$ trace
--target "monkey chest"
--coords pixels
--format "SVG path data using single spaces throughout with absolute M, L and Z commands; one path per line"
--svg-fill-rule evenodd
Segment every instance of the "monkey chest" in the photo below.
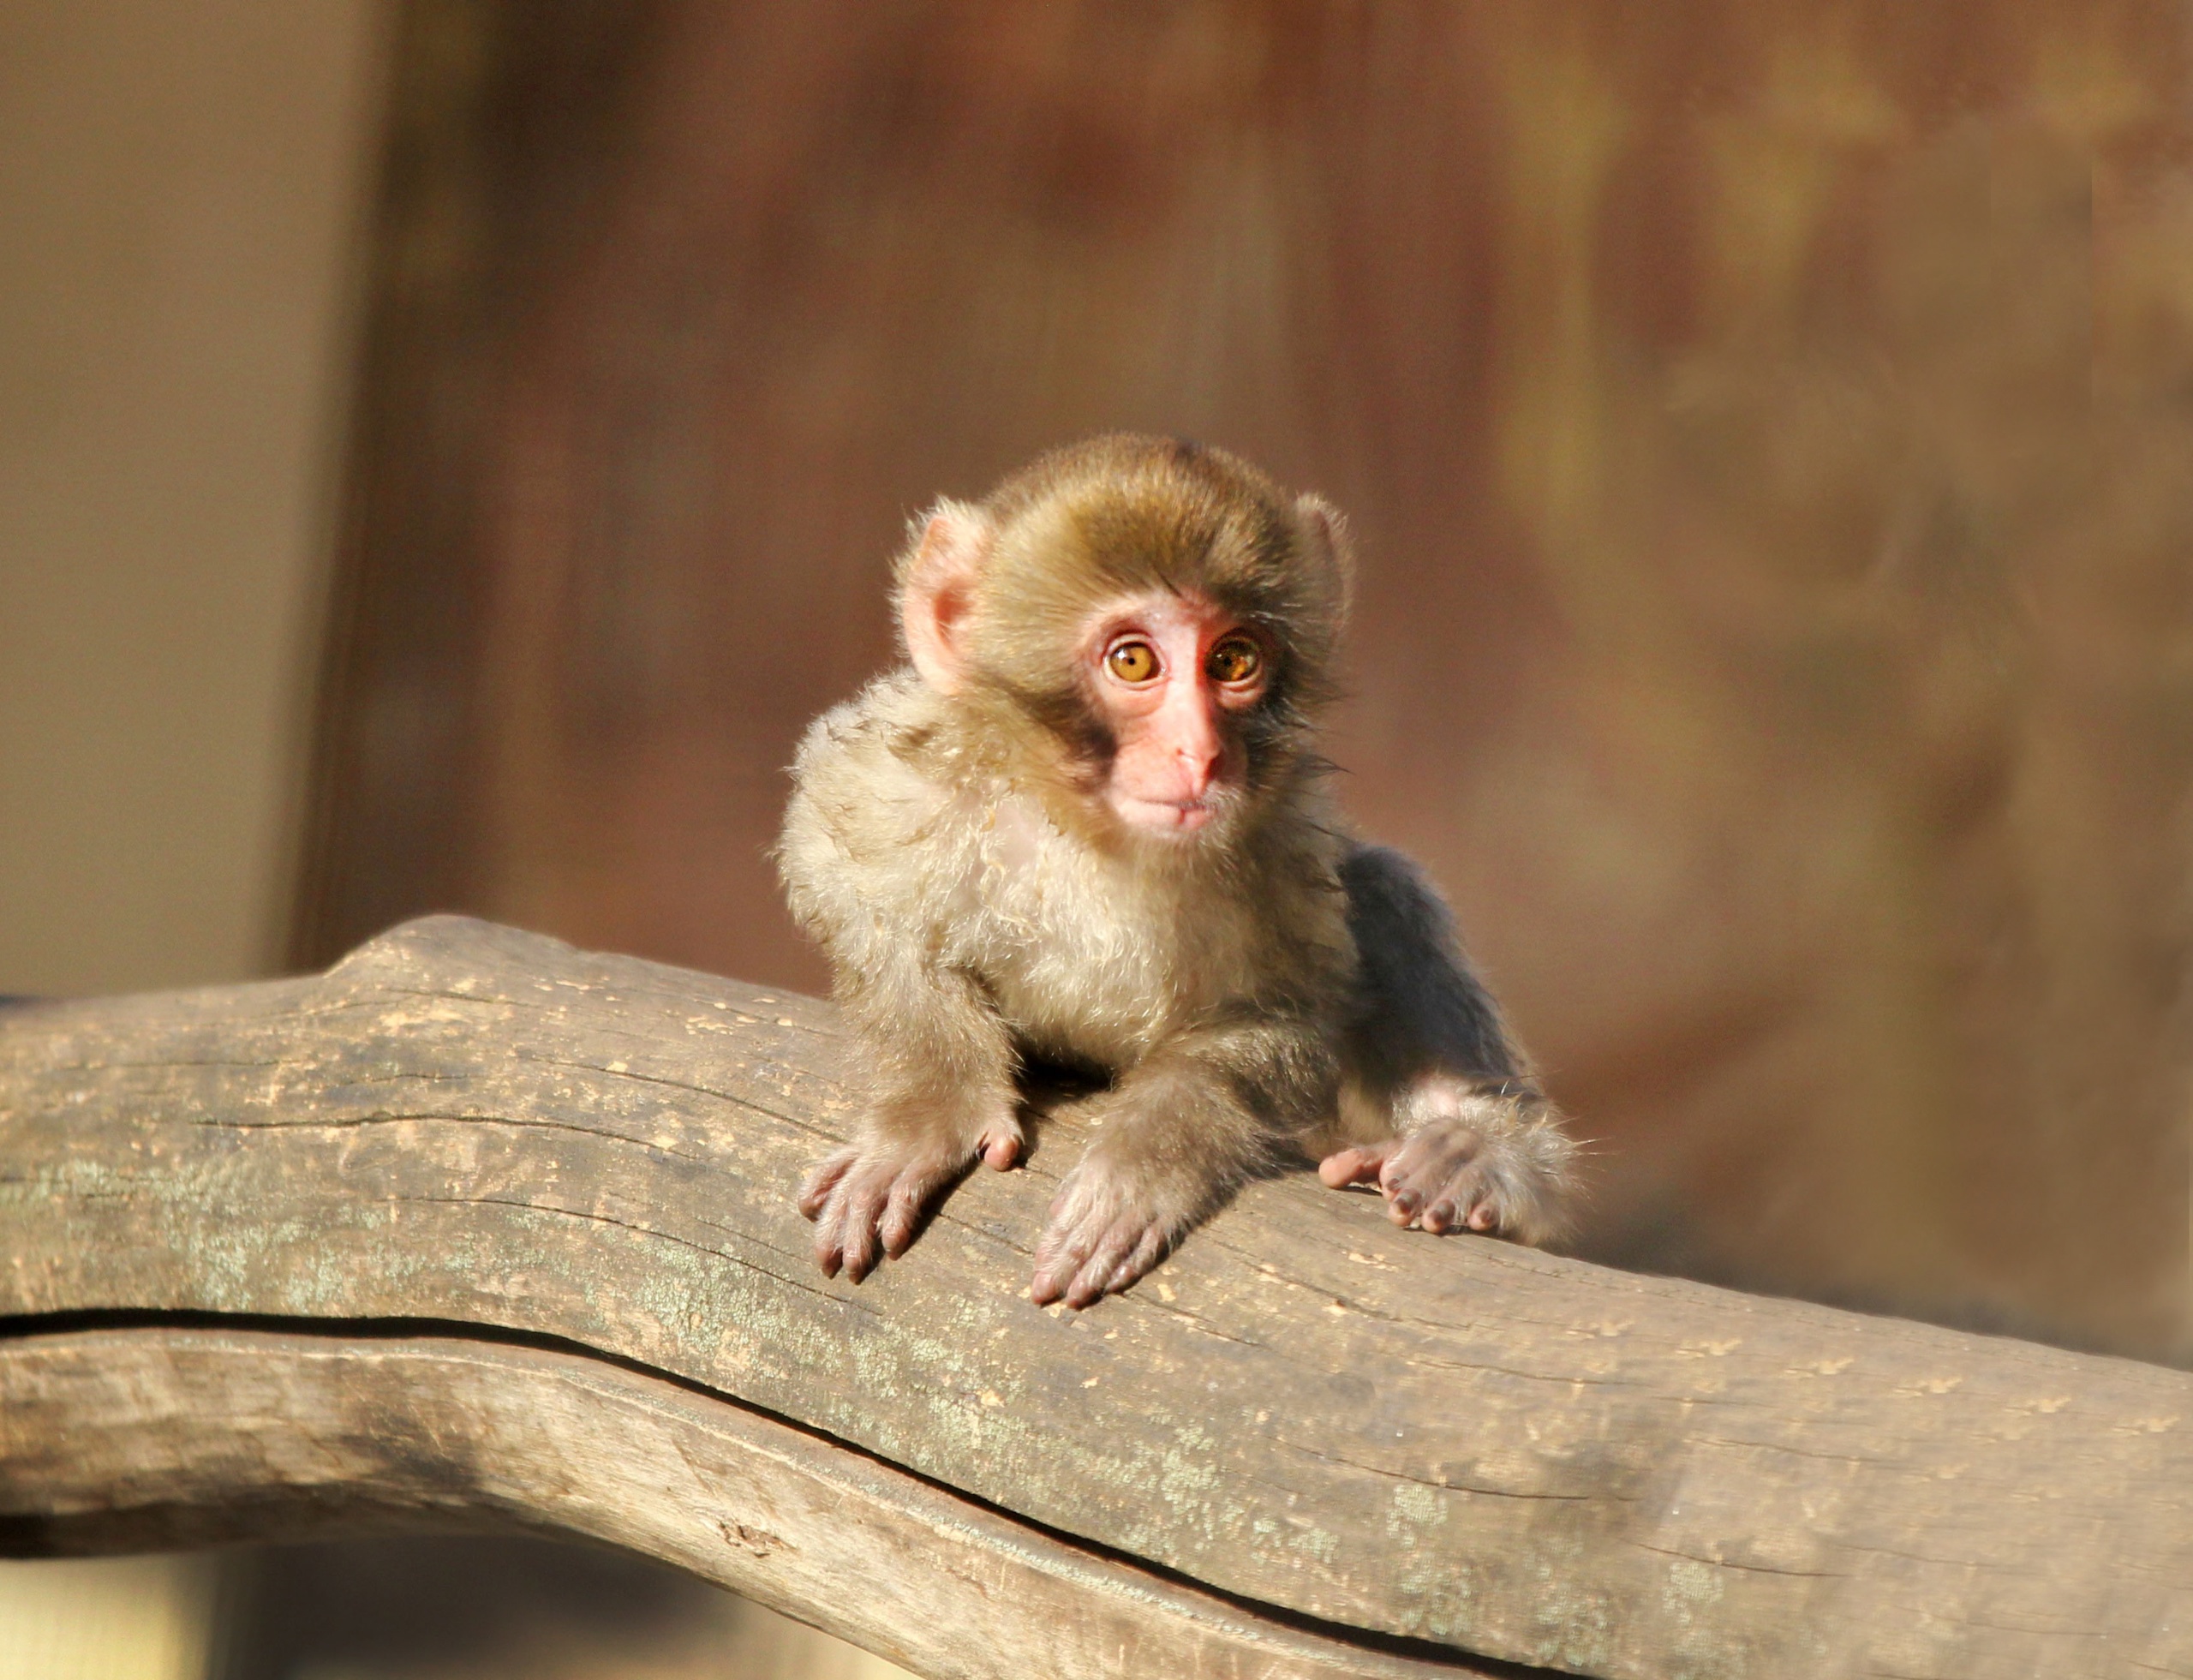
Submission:
M 1255 926 L 1247 909 L 1214 897 L 1200 904 L 1090 868 L 1040 867 L 991 870 L 977 888 L 976 912 L 961 928 L 969 939 L 961 960 L 982 978 L 1005 1021 L 1038 1052 L 1117 1067 L 1132 1063 L 1169 1033 L 1252 988 Z

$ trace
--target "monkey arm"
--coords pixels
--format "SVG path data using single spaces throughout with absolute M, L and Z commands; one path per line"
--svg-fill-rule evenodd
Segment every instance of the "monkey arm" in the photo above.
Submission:
M 1471 968 L 1457 939 L 1451 914 L 1434 888 L 1404 855 L 1388 848 L 1359 844 L 1342 861 L 1340 870 L 1359 966 L 1348 1036 L 1350 1074 L 1370 1092 L 1386 1097 L 1429 1072 L 1498 1084 L 1523 1079 L 1527 1068 L 1490 994 Z
M 1032 1297 L 1039 1305 L 1062 1299 L 1077 1308 L 1126 1287 L 1152 1268 L 1186 1231 L 1216 1211 L 1242 1182 L 1292 1154 L 1300 1138 L 1332 1108 L 1340 1069 L 1329 1030 L 1313 1019 L 1252 1017 L 1187 1031 L 1161 1045 L 1126 1073 L 1096 1105 L 1099 1135 L 1061 1185 L 1038 1250 Z
M 1463 956 L 1447 906 L 1407 858 L 1383 848 L 1359 845 L 1340 869 L 1359 966 L 1345 1041 L 1347 1080 L 1341 1107 L 1346 1142 L 1324 1156 L 1319 1173 L 1328 1185 L 1377 1184 L 1395 1223 L 1439 1234 L 1465 1229 L 1539 1242 L 1559 1233 L 1575 1151 L 1556 1109 L 1539 1091 L 1496 1006 Z
M 1013 1084 L 1017 1057 L 1008 1033 L 977 981 L 962 972 L 905 960 L 861 977 L 841 973 L 837 995 L 857 1032 L 866 1109 L 855 1140 L 818 1164 L 802 1191 L 800 1210 L 816 1223 L 816 1259 L 828 1276 L 843 1268 L 857 1282 L 876 1264 L 880 1250 L 895 1258 L 911 1244 L 927 1206 L 978 1156 L 1001 1171 L 1015 1164 L 1023 1145 Z

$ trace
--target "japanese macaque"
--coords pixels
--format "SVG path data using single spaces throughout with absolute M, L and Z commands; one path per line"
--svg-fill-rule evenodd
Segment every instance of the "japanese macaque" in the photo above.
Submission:
M 1329 699 L 1351 566 L 1340 517 L 1315 496 L 1290 497 L 1242 460 L 1192 444 L 1119 433 L 1047 454 L 976 505 L 942 500 L 918 524 L 896 568 L 898 617 L 910 663 L 816 720 L 800 747 L 780 858 L 795 916 L 826 948 L 866 1088 L 857 1139 L 818 1164 L 801 1193 L 823 1272 L 857 1279 L 911 1244 L 927 1208 L 976 1161 L 1011 1169 L 1026 1144 L 1016 1077 L 1031 1061 L 1085 1069 L 1109 1082 L 1091 1102 L 1095 1139 L 1063 1180 L 1037 1251 L 1031 1298 L 1081 1307 L 1135 1282 L 1250 1177 L 1314 1158 L 1327 1185 L 1376 1184 L 1395 1224 L 1541 1241 L 1557 1231 L 1574 1149 L 1461 954 L 1443 902 L 1403 857 L 1353 839 L 1326 795 L 1312 727 Z

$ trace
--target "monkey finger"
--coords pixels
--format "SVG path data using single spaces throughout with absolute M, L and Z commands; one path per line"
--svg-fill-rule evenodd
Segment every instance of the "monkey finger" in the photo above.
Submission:
M 1367 1147 L 1350 1147 L 1325 1157 L 1319 1163 L 1318 1173 L 1323 1182 L 1330 1187 L 1338 1188 L 1377 1181 L 1393 1145 L 1389 1144 Z
M 884 1252 L 893 1259 L 903 1254 L 915 1236 L 922 1214 L 941 1181 L 941 1176 L 905 1169 L 891 1182 L 880 1217 L 880 1229 Z
M 872 1172 L 857 1174 L 842 1187 L 834 1211 L 838 1219 L 836 1238 L 847 1278 L 857 1284 L 873 1270 L 881 1259 L 878 1229 L 886 1205 L 889 1182 Z
M 1049 1233 L 1039 1245 L 1030 1288 L 1031 1299 L 1038 1306 L 1047 1306 L 1059 1300 L 1064 1292 L 1065 1282 L 1079 1267 L 1071 1256 L 1060 1254 L 1053 1237 Z
M 1009 1169 L 1019 1163 L 1025 1141 L 1017 1126 L 1008 1129 L 1000 1127 L 986 1130 L 978 1142 L 977 1151 L 983 1160 L 993 1169 L 1001 1171 Z
M 1466 1162 L 1436 1193 L 1421 1221 L 1423 1229 L 1437 1235 L 1464 1229 L 1479 1233 L 1497 1233 L 1507 1223 L 1503 1211 L 1499 1175 L 1488 1171 L 1482 1158 Z
M 843 1268 L 847 1257 L 852 1208 L 852 1182 L 847 1175 L 840 1175 L 824 1198 L 816 1217 L 815 1253 L 818 1264 L 828 1276 L 836 1276 Z
M 1064 1298 L 1072 1282 L 1078 1276 L 1087 1253 L 1088 1242 L 1085 1240 L 1064 1247 L 1047 1255 L 1039 1247 L 1037 1268 L 1031 1286 L 1031 1298 L 1037 1306 L 1047 1306 Z
M 874 1270 L 880 1259 L 875 1230 L 872 1223 L 865 1220 L 849 1220 L 840 1238 L 844 1273 L 848 1282 L 857 1284 Z
M 1101 1237 L 1068 1287 L 1066 1298 L 1068 1306 L 1076 1309 L 1087 1307 L 1108 1292 L 1113 1275 L 1128 1258 L 1147 1227 L 1147 1222 L 1138 1216 L 1128 1215 L 1117 1221 Z
M 1482 1145 L 1477 1133 L 1467 1127 L 1440 1125 L 1427 1127 L 1406 1139 L 1391 1155 L 1380 1172 L 1379 1185 L 1389 1199 L 1406 1192 L 1414 1194 L 1416 1207 L 1422 1208 L 1467 1172 Z
M 1105 1293 L 1115 1293 L 1125 1289 L 1154 1268 L 1163 1257 L 1169 1245 L 1168 1235 L 1162 1227 L 1153 1225 L 1145 1231 L 1131 1253 L 1119 1264 L 1104 1284 Z
M 1415 1140 L 1411 1139 L 1389 1157 L 1378 1173 L 1377 1187 L 1386 1199 L 1389 1217 L 1397 1225 L 1406 1229 L 1414 1223 L 1438 1187 L 1437 1181 L 1428 1181 L 1423 1169 L 1422 1151 L 1415 1147 Z
M 1055 1218 L 1038 1247 L 1036 1271 L 1031 1285 L 1031 1298 L 1041 1306 L 1062 1298 L 1079 1275 L 1104 1230 L 1099 1217 L 1091 1211 L 1077 1217 Z
M 817 1210 L 814 1253 L 818 1267 L 828 1278 L 839 1275 L 843 1264 L 843 1246 L 840 1237 L 841 1210 L 834 1199 Z
M 860 1151 L 857 1145 L 846 1145 L 832 1153 L 813 1169 L 800 1193 L 797 1205 L 803 1216 L 811 1221 L 816 1218 L 828 1200 L 833 1191 L 859 1157 Z

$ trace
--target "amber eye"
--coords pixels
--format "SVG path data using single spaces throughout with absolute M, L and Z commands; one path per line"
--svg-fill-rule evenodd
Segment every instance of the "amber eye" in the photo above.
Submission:
M 1206 661 L 1206 673 L 1214 682 L 1232 685 L 1243 683 L 1256 678 L 1262 671 L 1263 655 L 1255 643 L 1246 637 L 1235 636 L 1221 641 L 1210 651 Z
M 1146 642 L 1131 640 L 1120 643 L 1108 653 L 1105 662 L 1112 673 L 1120 680 L 1133 685 L 1147 684 L 1158 673 L 1158 660 L 1155 649 Z

